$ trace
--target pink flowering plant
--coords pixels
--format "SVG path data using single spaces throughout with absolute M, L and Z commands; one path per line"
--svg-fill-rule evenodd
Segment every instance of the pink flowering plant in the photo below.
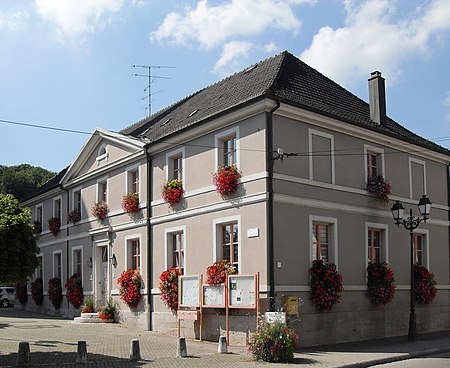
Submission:
M 75 210 L 69 211 L 67 215 L 67 219 L 69 223 L 73 223 L 73 224 L 80 221 L 81 219 L 81 214 L 80 210 L 76 209 Z
M 310 275 L 311 297 L 313 304 L 315 304 L 317 310 L 321 312 L 330 311 L 334 305 L 340 302 L 341 298 L 341 293 L 343 290 L 343 284 L 342 277 L 338 271 L 335 264 L 324 263 L 323 260 L 314 260 L 312 267 L 309 271 Z
M 256 333 L 252 334 L 247 342 L 247 349 L 252 355 L 255 360 L 268 362 L 281 363 L 288 363 L 292 361 L 294 356 L 295 346 L 297 338 L 295 331 L 288 326 L 280 322 L 268 323 L 264 322 L 260 324 Z
M 369 263 L 367 270 L 367 281 L 368 293 L 370 301 L 375 305 L 385 305 L 392 301 L 395 293 L 395 284 L 394 274 L 392 270 L 386 262 L 378 263 Z
M 122 206 L 123 210 L 128 213 L 132 214 L 136 213 L 140 211 L 139 206 L 139 195 L 136 193 L 129 193 L 124 196 L 123 195 Z
M 77 310 L 83 303 L 84 298 L 83 291 L 82 282 L 80 274 L 74 274 L 67 279 L 65 284 L 66 292 L 66 297 L 70 304 L 72 304 Z
M 117 281 L 120 286 L 119 294 L 121 299 L 131 308 L 136 308 L 138 304 L 142 299 L 142 295 L 140 290 L 142 282 L 141 276 L 138 270 L 132 269 L 123 272 Z
M 162 196 L 165 202 L 170 203 L 168 204 L 173 205 L 181 201 L 182 195 L 183 197 L 184 192 L 182 180 L 176 179 L 174 179 L 169 181 L 163 186 L 162 191 Z
M 237 191 L 238 185 L 238 181 L 241 176 L 240 172 L 235 165 L 225 165 L 218 168 L 217 172 L 213 176 L 213 183 L 216 188 L 216 190 L 223 198 L 232 194 Z
M 414 282 L 415 290 L 414 288 L 415 295 L 415 299 L 416 303 L 423 305 L 427 305 L 433 301 L 437 293 L 436 282 L 434 279 L 435 275 L 431 272 L 425 267 L 420 265 L 414 265 Z
M 206 283 L 210 285 L 217 285 L 222 284 L 225 282 L 227 275 L 236 273 L 235 267 L 231 263 L 226 260 L 220 260 L 222 261 L 217 261 L 206 269 L 206 277 L 207 275 Z
M 369 177 L 367 182 L 367 186 L 366 188 L 368 192 L 376 196 L 386 202 L 388 202 L 391 194 L 391 185 L 387 182 L 385 180 L 382 175 L 375 175 Z
M 100 201 L 95 203 L 91 210 L 92 215 L 96 217 L 98 219 L 96 220 L 101 220 L 105 219 L 107 215 L 108 209 L 107 203 L 103 201 Z
M 59 218 L 57 217 L 53 217 L 48 220 L 49 227 L 49 231 L 55 236 L 60 232 L 61 224 L 61 222 Z
M 159 286 L 160 292 L 160 296 L 161 300 L 165 303 L 172 312 L 176 312 L 178 308 L 178 279 L 181 274 L 179 268 L 171 268 L 163 272 L 160 276 L 160 282 Z

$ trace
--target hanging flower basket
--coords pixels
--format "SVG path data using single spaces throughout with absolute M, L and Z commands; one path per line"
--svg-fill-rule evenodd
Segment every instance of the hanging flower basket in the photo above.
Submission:
M 122 205 L 123 210 L 127 213 L 133 214 L 138 212 L 140 211 L 139 206 L 139 195 L 136 193 L 128 193 L 127 195 L 123 196 Z
M 161 300 L 165 303 L 172 312 L 176 312 L 178 308 L 178 279 L 181 273 L 180 273 L 179 269 L 175 268 L 171 268 L 161 273 L 160 278 L 160 282 L 159 286 L 160 292 L 160 296 Z
M 83 304 L 83 300 L 84 298 L 82 284 L 81 276 L 78 274 L 74 274 L 66 280 L 65 286 L 66 290 L 66 296 L 68 301 L 77 309 Z
M 91 210 L 92 210 L 92 215 L 96 217 L 98 221 L 99 220 L 102 220 L 106 218 L 108 210 L 108 206 L 107 206 L 106 202 L 102 201 L 95 203 Z
M 206 283 L 210 285 L 218 285 L 224 283 L 227 277 L 227 275 L 236 273 L 235 268 L 231 263 L 225 260 L 220 260 L 222 261 L 217 261 L 206 269 L 206 277 L 207 275 Z
M 81 214 L 80 210 L 72 210 L 74 211 L 69 211 L 67 216 L 69 224 L 70 223 L 75 223 L 80 221 L 81 219 Z
M 435 275 L 429 271 L 426 267 L 418 265 L 414 265 L 414 285 L 415 299 L 416 303 L 423 305 L 427 305 L 433 301 L 437 293 L 436 282 L 434 279 Z
M 366 188 L 368 192 L 374 195 L 382 200 L 386 202 L 388 202 L 391 194 L 391 185 L 385 181 L 385 180 L 382 175 L 379 175 L 375 176 L 370 176 L 368 179 Z
M 367 283 L 369 297 L 372 304 L 377 305 L 385 305 L 392 301 L 395 291 L 395 284 L 394 274 L 392 270 L 385 261 L 381 263 L 370 263 L 367 268 L 367 272 L 368 276 Z
M 162 196 L 165 202 L 169 203 L 171 205 L 178 203 L 181 199 L 184 193 L 182 180 L 174 179 L 169 181 L 163 186 L 162 191 Z
M 334 305 L 340 302 L 341 298 L 340 294 L 343 290 L 343 286 L 342 277 L 339 273 L 335 264 L 329 264 L 325 263 L 321 260 L 314 260 L 313 265 L 309 272 L 311 277 L 310 281 L 311 283 L 311 298 L 313 303 L 320 312 L 330 311 Z
M 57 277 L 55 277 L 48 280 L 48 292 L 49 298 L 55 308 L 55 309 L 59 309 L 60 306 L 62 301 L 62 294 L 61 279 Z
M 60 232 L 61 224 L 61 223 L 60 219 L 56 217 L 53 217 L 48 220 L 49 227 L 49 231 L 55 236 Z
M 241 174 L 235 165 L 225 165 L 221 167 L 216 171 L 213 176 L 213 184 L 216 186 L 216 190 L 223 198 L 232 194 L 237 191 L 238 185 L 238 181 L 241 176 Z
M 42 305 L 43 301 L 43 282 L 42 278 L 36 278 L 34 282 L 31 283 L 31 294 L 34 301 L 36 305 Z
M 130 269 L 123 272 L 117 281 L 120 286 L 119 294 L 121 299 L 127 304 L 129 308 L 136 308 L 138 304 L 142 299 L 142 295 L 140 291 L 142 282 L 140 274 L 138 270 Z

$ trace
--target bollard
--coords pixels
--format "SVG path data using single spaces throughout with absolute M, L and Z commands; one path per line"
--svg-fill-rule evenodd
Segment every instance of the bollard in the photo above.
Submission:
M 88 363 L 87 354 L 87 350 L 86 341 L 78 341 L 77 354 L 76 363 L 79 364 L 86 364 Z
M 185 337 L 179 337 L 178 339 L 178 343 L 177 356 L 182 357 L 187 357 L 187 350 Z
M 141 359 L 140 354 L 140 349 L 139 340 L 135 339 L 133 339 L 132 341 L 131 339 L 130 352 L 130 359 L 136 361 Z
M 223 353 L 228 353 L 227 346 L 226 336 L 220 336 L 219 338 L 218 353 L 222 354 Z
M 31 366 L 30 355 L 30 350 L 29 343 L 27 342 L 19 342 L 19 346 L 17 362 L 17 366 L 22 367 Z

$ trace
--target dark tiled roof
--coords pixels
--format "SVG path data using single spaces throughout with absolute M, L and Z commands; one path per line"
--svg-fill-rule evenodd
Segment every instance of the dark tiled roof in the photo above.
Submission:
M 120 133 L 137 137 L 146 137 L 152 143 L 195 124 L 205 121 L 209 118 L 236 108 L 240 105 L 259 98 L 268 97 L 275 98 L 285 103 L 293 105 L 349 123 L 363 127 L 432 150 L 445 154 L 450 156 L 450 151 L 413 133 L 388 117 L 385 125 L 379 125 L 370 119 L 369 105 L 365 102 L 289 53 L 285 51 L 224 79 L 195 93 L 157 113 L 121 131 Z
M 24 202 L 28 200 L 41 194 L 56 188 L 58 188 L 61 180 L 67 171 L 69 167 L 67 167 L 61 171 L 47 181 L 40 187 L 35 191 L 31 193 L 21 200 L 21 202 Z

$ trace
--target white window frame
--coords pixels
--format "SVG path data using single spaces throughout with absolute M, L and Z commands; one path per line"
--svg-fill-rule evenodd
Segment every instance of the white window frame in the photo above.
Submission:
M 334 263 L 338 268 L 338 219 L 336 218 L 319 216 L 313 215 L 309 215 L 309 241 L 310 263 L 311 267 L 315 259 L 315 255 L 313 251 L 313 223 L 320 223 L 332 225 L 331 226 L 329 245 L 329 263 Z
M 430 270 L 430 266 L 429 247 L 429 241 L 430 243 L 429 234 L 429 230 L 425 229 L 418 228 L 414 230 L 413 231 L 414 234 L 419 234 L 424 235 L 425 244 L 423 246 L 422 255 L 424 259 L 423 265 L 429 270 Z
M 102 160 L 108 161 L 109 155 L 108 148 L 107 144 L 103 143 L 104 144 L 101 144 L 97 152 L 97 158 L 96 156 L 97 165 L 99 165 Z M 104 149 L 105 151 L 105 153 L 101 153 Z
M 96 202 L 99 202 L 100 200 L 100 195 L 101 185 L 105 183 L 106 181 L 107 190 L 105 202 L 108 203 L 109 203 L 109 198 L 110 190 L 108 176 L 104 177 L 97 179 L 96 184 Z
M 75 256 L 74 258 L 75 251 L 81 250 L 81 276 L 83 280 L 84 265 L 83 264 L 83 247 L 81 244 L 80 246 L 76 246 L 72 247 L 71 256 L 71 261 L 72 259 L 71 266 L 71 274 L 70 276 L 74 274 L 75 272 Z
M 55 202 L 60 201 L 61 209 L 61 214 L 60 214 L 59 218 L 62 224 L 63 208 L 63 206 L 62 195 L 60 195 L 58 196 L 53 198 L 53 207 L 52 209 L 53 217 L 57 217 L 59 216 L 56 216 L 55 206 Z
M 313 176 L 314 169 L 313 166 L 313 135 L 319 136 L 325 138 L 330 139 L 331 159 L 331 184 L 335 184 L 335 152 L 334 139 L 334 135 L 330 134 L 320 131 L 308 128 L 309 151 L 309 172 L 310 180 L 315 180 Z
M 44 216 L 44 208 L 43 203 L 40 203 L 35 205 L 35 213 L 34 215 L 35 221 L 39 221 L 41 224 L 41 226 L 43 226 Z M 41 214 L 42 218 L 40 219 L 39 220 L 37 215 L 38 213 L 38 208 L 41 208 Z
M 381 167 L 379 169 L 379 175 L 382 175 L 384 179 L 385 177 L 385 162 L 384 149 L 381 148 L 368 145 L 364 144 L 364 170 L 365 178 L 364 180 L 367 185 L 368 173 L 368 166 L 367 157 L 368 153 L 374 153 L 381 158 L 379 163 Z
M 37 258 L 41 258 L 41 262 L 42 276 L 42 280 L 44 280 L 44 258 L 43 253 L 39 253 L 37 256 Z M 35 274 L 35 279 L 39 277 L 37 268 L 36 267 Z
M 233 224 L 237 225 L 238 231 L 238 267 L 239 272 L 242 273 L 242 242 L 241 219 L 241 215 L 237 215 L 217 219 L 213 220 L 213 237 L 212 241 L 213 257 L 213 263 L 224 258 L 219 259 L 218 256 L 222 250 L 222 241 L 220 241 L 222 236 L 222 228 L 224 225 Z
M 56 269 L 55 268 L 55 256 L 56 254 L 60 254 L 61 255 L 60 260 L 61 258 L 61 283 L 64 275 L 64 267 L 63 263 L 62 250 L 52 251 L 52 259 L 53 269 L 52 271 L 53 277 L 57 277 L 57 275 L 55 273 Z
M 178 157 L 181 156 L 182 158 L 182 170 L 181 175 L 183 183 L 183 188 L 186 188 L 186 164 L 185 147 L 181 147 L 166 153 L 166 160 L 165 171 L 166 183 L 169 179 L 169 174 L 173 169 L 173 159 Z
M 236 163 L 235 163 L 238 168 L 240 167 L 240 148 L 239 129 L 239 125 L 230 129 L 223 131 L 219 133 L 214 135 L 215 153 L 215 167 L 214 171 L 223 164 L 222 156 L 222 152 L 223 148 L 222 144 L 227 138 L 236 137 Z
M 376 223 L 370 222 L 366 222 L 365 225 L 365 264 L 367 268 L 369 262 L 368 260 L 369 256 L 368 251 L 368 229 L 378 229 L 382 231 L 381 246 L 381 262 L 389 263 L 389 247 L 388 234 L 389 226 L 386 224 Z
M 139 261 L 140 265 L 139 270 L 142 270 L 142 260 L 143 262 L 142 253 L 142 248 L 143 250 L 142 244 L 141 235 L 142 234 L 139 233 L 135 234 L 129 235 L 124 238 L 125 244 L 125 270 L 127 270 L 131 268 L 130 253 L 130 241 L 137 240 L 139 241 L 139 253 L 140 259 Z
M 142 185 L 141 182 L 141 176 L 140 163 L 126 168 L 125 177 L 125 194 L 132 193 L 133 193 L 130 189 L 131 186 L 130 179 L 131 172 L 133 172 L 137 171 L 138 179 L 138 183 L 139 199 L 140 199 L 142 191 L 141 190 Z
M 188 276 L 187 269 L 187 257 L 186 226 L 184 225 L 182 226 L 168 228 L 164 229 L 164 261 L 166 271 L 170 267 L 174 267 L 173 265 L 169 266 L 172 262 L 168 260 L 172 258 L 173 245 L 171 239 L 172 235 L 179 233 L 182 233 L 182 240 L 184 255 L 184 274 Z
M 412 168 L 412 163 L 415 163 L 423 166 L 423 173 L 424 193 L 421 193 L 427 195 L 427 182 L 426 177 L 427 179 L 426 170 L 426 165 L 425 161 L 410 157 L 409 157 L 408 161 L 409 167 L 409 174 L 410 194 L 410 199 L 414 199 L 413 196 L 413 189 Z

